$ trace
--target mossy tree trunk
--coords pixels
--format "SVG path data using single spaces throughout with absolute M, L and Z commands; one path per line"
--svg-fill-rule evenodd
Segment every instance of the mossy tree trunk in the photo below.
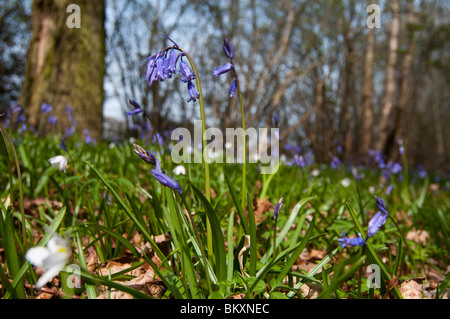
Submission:
M 35 127 L 42 132 L 46 132 L 54 130 L 47 122 L 47 118 L 41 116 L 41 106 L 43 102 L 53 106 L 52 114 L 58 119 L 57 130 L 61 133 L 69 124 L 69 119 L 66 113 L 67 104 L 72 108 L 74 117 L 77 123 L 78 132 L 82 133 L 83 129 L 89 128 L 92 138 L 101 139 L 103 116 L 102 109 L 104 97 L 103 88 L 103 80 L 105 72 L 105 0 L 100 0 L 34 0 L 32 7 L 32 35 L 27 57 L 27 63 L 20 101 L 27 111 L 29 124 Z M 67 23 L 76 21 L 75 11 L 68 10 L 69 4 L 75 4 L 79 6 L 80 24 L 78 28 Z

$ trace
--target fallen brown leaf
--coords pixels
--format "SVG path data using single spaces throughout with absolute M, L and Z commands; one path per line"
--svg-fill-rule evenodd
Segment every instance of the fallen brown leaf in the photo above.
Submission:
M 412 279 L 406 280 L 406 281 L 402 283 L 399 290 L 404 299 L 422 299 L 422 284 L 423 278 L 414 278 Z
M 274 206 L 265 196 L 265 198 L 261 200 L 257 197 L 256 197 L 253 202 L 253 207 L 255 219 L 255 223 L 258 224 L 265 220 L 266 219 L 268 215 L 266 212 L 270 212 L 274 210 Z
M 422 245 L 426 245 L 427 242 L 430 236 L 428 232 L 424 230 L 417 230 L 413 228 L 406 234 L 406 238 Z

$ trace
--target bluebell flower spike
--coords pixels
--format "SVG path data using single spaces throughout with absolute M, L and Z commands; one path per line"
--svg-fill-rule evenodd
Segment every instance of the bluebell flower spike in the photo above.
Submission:
M 215 76 L 219 76 L 228 72 L 234 68 L 234 65 L 231 63 L 228 62 L 223 65 L 217 68 L 213 69 L 213 73 Z
M 284 204 L 284 200 L 282 196 L 275 206 L 273 216 L 275 222 L 277 221 L 279 214 Z
M 231 60 L 234 58 L 234 49 L 232 44 L 229 40 L 225 38 L 223 44 L 223 50 L 227 58 Z
M 235 97 L 237 92 L 237 82 L 235 81 L 234 80 L 229 90 L 226 91 L 228 92 L 230 97 Z
M 388 215 L 383 213 L 379 210 L 372 218 L 368 223 L 368 227 L 367 238 L 371 237 L 386 223 Z
M 339 245 L 343 248 L 344 248 L 349 245 L 352 246 L 361 246 L 365 245 L 365 242 L 360 233 L 359 232 L 358 237 L 352 238 L 347 238 L 344 231 L 342 234 L 343 237 L 338 239 L 339 243 Z

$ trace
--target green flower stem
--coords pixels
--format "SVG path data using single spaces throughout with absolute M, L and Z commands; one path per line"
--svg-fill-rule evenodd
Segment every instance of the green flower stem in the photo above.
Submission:
M 200 237 L 200 233 L 194 221 L 192 220 L 191 219 L 189 215 L 191 211 L 189 206 L 185 199 L 184 195 L 181 193 L 179 194 L 186 209 L 186 217 L 188 220 L 192 225 L 194 229 L 194 234 L 198 242 L 199 247 L 201 252 L 205 270 L 206 280 L 209 292 L 212 293 L 212 290 L 211 281 L 209 277 L 208 270 L 208 265 L 206 259 L 205 251 L 203 243 Z
M 245 117 L 245 113 L 243 101 L 240 86 L 240 82 L 238 78 L 238 76 L 234 68 L 233 69 L 233 73 L 236 81 L 237 91 L 239 97 L 239 101 L 241 109 L 242 126 L 243 132 L 243 139 L 242 143 L 243 147 L 243 156 L 242 179 L 241 202 L 241 204 L 243 209 L 245 210 L 246 196 L 247 192 L 246 191 L 246 134 Z
M 199 74 L 191 57 L 187 52 L 178 46 L 173 47 L 184 53 L 190 64 L 192 68 L 195 75 L 195 79 L 198 91 L 199 91 L 199 100 L 200 112 L 202 124 L 202 135 L 203 155 L 205 163 L 204 167 L 205 177 L 205 196 L 210 203 L 210 196 L 210 177 L 208 156 L 208 152 L 205 152 L 207 144 L 206 136 L 205 134 L 206 128 L 206 124 L 204 102 L 201 85 Z M 208 217 L 206 217 L 207 237 L 207 244 L 208 258 L 212 263 L 214 254 L 213 253 L 213 240 L 211 232 L 211 225 Z

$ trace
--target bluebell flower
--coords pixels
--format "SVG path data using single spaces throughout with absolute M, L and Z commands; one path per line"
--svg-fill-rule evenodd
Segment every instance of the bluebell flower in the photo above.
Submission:
M 182 190 L 178 182 L 174 180 L 164 173 L 161 168 L 159 160 L 156 159 L 156 161 L 155 168 L 151 169 L 150 171 L 153 177 L 158 180 L 161 184 L 174 190 L 181 194 Z
M 184 78 L 180 80 L 185 83 L 188 83 L 195 79 L 195 73 L 193 73 L 189 67 L 185 62 L 181 60 L 179 64 L 179 66 L 180 70 L 184 77 Z
M 369 222 L 368 225 L 368 231 L 367 238 L 369 238 L 373 236 L 386 222 L 389 215 L 389 213 L 387 210 L 385 203 L 382 198 L 376 197 L 376 205 L 379 210 L 372 218 Z
M 13 114 L 17 112 L 23 111 L 23 109 L 21 105 L 17 103 L 13 105 L 11 109 L 11 113 Z
M 360 233 L 359 236 L 354 238 L 347 238 L 344 231 L 342 234 L 343 237 L 338 239 L 339 243 L 339 245 L 343 248 L 344 248 L 348 245 L 353 246 L 361 246 L 365 245 L 365 242 Z
M 339 157 L 338 159 L 335 155 L 334 157 L 333 155 L 331 163 L 331 168 L 334 169 L 338 167 L 341 163 L 339 159 Z
M 383 213 L 388 215 L 390 213 L 387 210 L 385 203 L 382 199 L 376 196 L 376 206 L 379 207 L 377 208 L 383 212 Z
M 213 73 L 215 76 L 219 76 L 223 74 L 228 72 L 234 68 L 234 65 L 231 63 L 228 62 L 223 65 L 217 68 L 213 69 Z
M 141 109 L 141 107 L 139 103 L 135 100 L 130 98 L 128 101 L 135 109 Z
M 277 221 L 279 214 L 284 204 L 284 200 L 282 196 L 275 206 L 273 216 L 275 222 Z
M 145 150 L 140 146 L 136 144 L 133 144 L 134 148 L 134 152 L 142 159 L 149 164 L 154 165 L 154 168 L 149 171 L 155 179 L 158 180 L 161 184 L 174 190 L 181 194 L 182 190 L 178 182 L 174 180 L 166 174 L 161 168 L 159 160 L 154 157 L 151 153 Z
M 274 123 L 275 127 L 278 127 L 279 121 L 279 116 L 277 112 L 275 112 L 273 116 Z
M 386 190 L 386 195 L 388 195 L 388 197 L 391 193 L 393 188 L 393 184 L 389 184 L 388 188 Z
M 227 58 L 231 60 L 234 58 L 234 49 L 232 44 L 229 40 L 225 38 L 223 44 L 223 50 Z
M 237 88 L 237 84 L 234 80 L 229 90 L 226 91 L 228 92 L 230 97 L 235 97 L 236 95 Z
M 26 117 L 23 111 L 24 110 L 21 110 L 17 117 L 17 122 L 18 124 L 26 122 Z
M 67 152 L 67 147 L 64 139 L 61 139 L 61 143 L 59 143 L 59 145 L 63 150 Z
M 163 62 L 165 62 L 165 67 L 169 73 L 169 74 L 174 73 L 176 74 L 177 72 L 176 65 L 179 55 L 178 56 L 173 48 Z
M 84 142 L 87 144 L 95 143 L 95 139 L 94 139 L 91 137 L 89 129 L 85 128 L 87 129 L 84 129 L 85 137 Z
M 148 57 L 147 60 L 148 60 L 147 65 L 146 75 L 145 79 L 150 87 L 154 80 L 154 76 L 153 75 L 156 64 L 156 56 L 151 56 L 153 57 Z M 144 61 L 145 63 L 145 60 Z
M 161 51 L 156 54 L 145 59 L 144 62 L 147 61 L 147 66 L 146 75 L 145 79 L 150 87 L 154 81 L 163 81 L 168 78 L 171 78 L 173 73 L 177 73 L 176 65 L 178 57 L 173 48 L 170 51 L 166 49 Z
M 382 152 L 378 151 L 375 154 L 374 159 L 376 163 L 378 163 L 379 168 L 381 169 L 385 168 L 385 162 Z
M 142 109 L 135 109 L 126 113 L 127 116 L 130 116 L 138 114 L 142 112 Z
M 380 211 L 378 211 L 372 218 L 368 223 L 368 227 L 367 238 L 373 237 L 372 236 L 386 223 L 388 215 L 389 214 L 385 214 Z
M 133 144 L 134 148 L 134 152 L 142 159 L 149 164 L 154 165 L 156 164 L 156 158 L 149 152 L 145 150 L 140 146 L 136 144 Z
M 401 172 L 402 170 L 402 165 L 396 162 L 392 164 L 390 164 L 390 172 L 393 174 L 397 174 Z
M 129 102 L 135 109 L 126 113 L 127 116 L 131 116 L 143 112 L 143 111 L 139 103 L 136 101 L 132 99 L 129 99 Z
M 50 117 L 49 115 L 48 122 L 48 123 L 52 125 L 56 125 L 57 123 L 57 118 L 55 116 L 51 115 Z
M 160 146 L 163 146 L 163 138 L 159 132 L 155 132 L 157 133 L 153 136 L 153 143 L 157 142 Z
M 75 131 L 75 127 L 73 126 L 68 127 L 70 128 L 66 128 L 63 136 L 64 138 L 68 138 L 72 136 Z
M 187 102 L 193 101 L 194 102 L 199 98 L 199 94 L 200 94 L 196 89 L 194 84 L 190 81 L 188 82 L 187 82 L 189 97 L 186 101 Z
M 306 162 L 303 156 L 301 154 L 300 156 L 296 154 L 294 156 L 294 162 L 298 167 L 303 168 L 306 166 Z
M 46 103 L 43 103 L 41 106 L 41 112 L 44 113 L 44 114 L 52 111 L 52 106 Z
M 156 69 L 155 78 L 156 76 L 155 80 L 163 81 L 164 80 L 167 78 L 167 74 L 165 71 L 163 58 L 161 58 L 161 57 L 156 59 L 156 67 L 154 71 L 154 73 Z
M 422 165 L 418 165 L 418 169 L 419 177 L 422 179 L 426 177 L 427 175 L 427 171 L 426 171 L 424 166 Z
M 364 174 L 359 174 L 357 169 L 355 168 L 357 167 L 353 167 L 352 170 L 352 174 L 355 180 L 360 180 L 364 178 Z

